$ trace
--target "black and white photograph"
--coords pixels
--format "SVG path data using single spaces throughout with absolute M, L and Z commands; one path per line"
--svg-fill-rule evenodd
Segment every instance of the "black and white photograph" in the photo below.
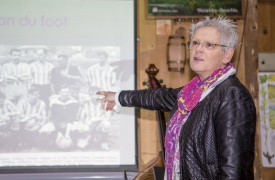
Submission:
M 1 124 L 0 134 L 1 142 L 6 145 L 0 147 L 0 153 L 14 154 L 29 153 L 94 152 L 119 151 L 119 133 L 121 129 L 119 109 L 116 111 L 105 111 L 98 102 L 98 97 L 95 92 L 102 91 L 114 91 L 118 90 L 125 77 L 129 77 L 129 73 L 121 68 L 119 47 L 92 47 L 70 46 L 0 46 L 1 60 L 1 90 L 0 94 Z M 1 165 L 7 165 L 17 159 L 11 159 L 12 155 L 10 160 L 5 160 Z M 115 157 L 118 163 L 120 156 Z
M 96 92 L 101 90 L 112 91 L 118 88 L 119 67 L 112 65 L 119 60 L 119 53 L 118 48 L 103 48 L 61 47 L 19 46 L 9 48 L 5 47 L 1 47 L 1 80 L 1 107 L 2 125 L 1 137 L 3 141 L 9 141 L 9 143 L 0 147 L 0 152 L 39 152 L 87 150 L 92 151 L 118 149 L 115 137 L 119 130 L 117 121 L 111 120 L 115 113 L 103 110 L 97 100 Z M 39 145 L 42 139 L 44 141 L 43 145 Z

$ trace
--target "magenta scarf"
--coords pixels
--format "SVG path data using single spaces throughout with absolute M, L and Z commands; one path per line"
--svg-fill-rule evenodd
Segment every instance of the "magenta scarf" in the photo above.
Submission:
M 166 172 L 167 180 L 172 180 L 173 174 L 173 165 L 175 157 L 176 147 L 181 127 L 183 121 L 187 118 L 189 114 L 199 101 L 203 92 L 209 88 L 212 84 L 218 80 L 218 78 L 227 73 L 233 66 L 233 63 L 224 68 L 219 68 L 212 72 L 212 74 L 204 80 L 202 82 L 198 76 L 194 77 L 191 81 L 182 88 L 178 95 L 178 108 L 169 122 L 168 125 L 165 138 L 165 160 Z

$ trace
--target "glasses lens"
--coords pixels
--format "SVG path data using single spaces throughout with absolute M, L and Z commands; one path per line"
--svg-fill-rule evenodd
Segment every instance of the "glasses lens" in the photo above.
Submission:
M 192 41 L 188 43 L 190 50 L 192 48 L 196 48 L 200 43 L 197 41 Z
M 193 41 L 192 44 L 192 46 L 197 47 L 200 43 L 197 41 Z
M 205 48 L 211 50 L 215 48 L 215 44 L 213 44 L 208 42 L 204 42 L 204 44 L 203 44 Z

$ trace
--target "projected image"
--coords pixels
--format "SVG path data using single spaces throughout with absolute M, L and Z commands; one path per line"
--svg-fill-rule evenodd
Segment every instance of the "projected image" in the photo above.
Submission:
M 120 172 L 124 169 L 136 169 L 137 165 L 136 113 L 134 108 L 117 108 L 113 111 L 106 111 L 101 108 L 97 100 L 100 96 L 96 95 L 97 90 L 116 91 L 136 88 L 135 62 L 135 25 L 134 0 L 85 0 L 79 1 L 57 0 L 2 0 L 0 8 L 0 144 L 0 179 L 17 179 L 13 176 L 18 172 L 29 174 L 43 172 L 84 172 L 88 167 L 91 172 L 104 172 L 115 171 Z M 10 178 L 3 177 L 6 173 L 10 173 Z M 22 178 L 30 180 L 34 178 Z M 44 179 L 41 177 L 33 179 Z
M 122 71 L 120 63 L 119 48 L 115 47 L 92 47 L 70 46 L 0 46 L 0 53 L 1 62 L 0 71 L 0 81 L 1 85 L 0 98 L 0 153 L 37 152 L 43 152 L 108 151 L 119 150 L 119 136 L 120 126 L 119 115 L 117 111 L 106 111 L 102 109 L 97 101 L 98 97 L 95 93 L 100 90 L 114 91 L 118 90 L 120 84 L 127 80 L 127 71 Z

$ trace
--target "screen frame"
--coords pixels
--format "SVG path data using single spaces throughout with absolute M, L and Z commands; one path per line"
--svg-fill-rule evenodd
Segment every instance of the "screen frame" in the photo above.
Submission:
M 0 179 L 4 178 L 5 179 L 14 179 L 12 180 L 20 179 L 24 179 L 28 180 L 35 179 L 37 180 L 42 179 L 60 179 L 58 180 L 67 179 L 98 179 L 96 178 L 105 179 L 124 179 L 125 173 L 127 171 L 132 172 L 136 172 L 138 168 L 138 139 L 137 132 L 138 134 L 137 127 L 137 112 L 136 108 L 134 112 L 135 120 L 134 124 L 135 126 L 135 164 L 131 165 L 85 165 L 71 166 L 73 165 L 65 166 L 28 166 L 24 167 L 20 166 L 4 167 L 0 167 Z M 134 89 L 137 89 L 137 49 L 136 45 L 137 35 L 137 0 L 133 0 L 133 8 L 134 18 L 133 22 L 134 26 L 134 33 L 133 31 L 134 42 L 133 46 L 134 50 Z M 130 176 L 133 176 L 130 172 Z

